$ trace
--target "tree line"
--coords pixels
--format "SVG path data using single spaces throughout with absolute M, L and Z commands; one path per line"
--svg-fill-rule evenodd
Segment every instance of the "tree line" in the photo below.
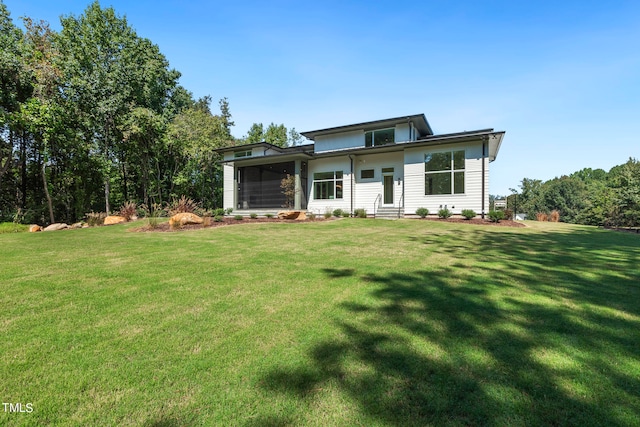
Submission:
M 171 67 L 157 45 L 142 37 L 112 8 L 102 8 L 98 1 L 90 4 L 80 16 L 62 16 L 60 32 L 53 31 L 47 22 L 22 17 L 24 30 L 15 25 L 5 5 L 0 2 L 0 221 L 19 219 L 31 223 L 76 222 L 92 211 L 113 211 L 129 200 L 151 207 L 184 195 L 196 200 L 205 208 L 218 208 L 222 201 L 222 174 L 215 149 L 247 142 L 265 141 L 282 146 L 302 143 L 300 135 L 282 125 L 254 124 L 245 138 L 234 138 L 231 134 L 233 123 L 227 98 L 219 99 L 216 113 L 211 110 L 212 98 L 208 96 L 198 99 L 178 82 L 181 73 Z
M 507 207 L 511 210 L 527 214 L 528 219 L 534 219 L 538 213 L 550 214 L 553 210 L 559 212 L 561 221 L 578 224 L 620 227 L 640 227 L 640 162 L 632 157 L 626 163 L 615 166 L 608 172 L 602 169 L 585 168 L 569 175 L 555 178 L 547 181 L 525 178 L 521 182 L 519 191 L 512 189 L 513 193 L 507 197 Z

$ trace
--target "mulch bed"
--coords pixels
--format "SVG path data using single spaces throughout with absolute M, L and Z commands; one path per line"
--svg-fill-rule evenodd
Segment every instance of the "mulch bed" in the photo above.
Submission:
M 159 224 L 154 228 L 150 227 L 148 224 L 130 229 L 131 232 L 173 232 L 203 229 L 234 225 L 258 223 L 297 223 L 320 222 L 335 220 L 339 218 L 333 218 L 326 219 L 322 216 L 316 216 L 314 220 L 309 219 L 303 220 L 288 220 L 276 218 L 267 218 L 263 217 L 257 218 L 245 218 L 241 221 L 231 217 L 224 217 L 223 221 L 217 222 L 211 221 L 210 225 L 196 224 L 186 225 L 180 228 L 171 229 L 168 222 L 163 222 Z M 526 225 L 520 222 L 508 220 L 502 220 L 498 223 L 492 222 L 487 219 L 476 218 L 469 220 L 462 218 L 454 218 L 442 219 L 433 217 L 429 218 L 418 218 L 415 220 L 470 224 L 488 226 L 515 227 L 526 227 Z

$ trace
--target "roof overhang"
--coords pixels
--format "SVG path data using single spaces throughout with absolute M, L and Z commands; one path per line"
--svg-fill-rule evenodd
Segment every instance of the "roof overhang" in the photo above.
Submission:
M 366 131 L 393 127 L 398 124 L 407 123 L 412 123 L 418 130 L 421 135 L 432 135 L 433 132 L 424 114 L 418 114 L 416 115 L 402 116 L 394 118 L 379 120 L 323 129 L 311 131 L 301 132 L 302 135 L 311 140 L 315 141 L 315 137 L 357 130 L 361 130 Z

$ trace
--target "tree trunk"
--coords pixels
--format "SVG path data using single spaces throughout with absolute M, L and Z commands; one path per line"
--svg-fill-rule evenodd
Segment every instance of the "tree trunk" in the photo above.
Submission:
M 104 180 L 105 188 L 105 204 L 106 214 L 110 216 L 110 204 L 109 200 L 110 196 L 110 182 L 109 177 L 106 177 L 105 182 Z
M 47 200 L 50 217 L 50 222 L 51 224 L 55 223 L 54 214 L 53 212 L 52 201 L 48 188 L 48 186 L 46 176 L 46 163 L 47 162 L 43 161 L 42 166 L 42 176 L 44 189 Z

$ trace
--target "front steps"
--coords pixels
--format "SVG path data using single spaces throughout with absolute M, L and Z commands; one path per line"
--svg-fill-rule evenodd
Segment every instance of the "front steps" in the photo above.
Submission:
M 375 218 L 388 219 L 396 219 L 404 217 L 404 208 L 392 207 L 381 207 L 376 210 L 375 214 Z

